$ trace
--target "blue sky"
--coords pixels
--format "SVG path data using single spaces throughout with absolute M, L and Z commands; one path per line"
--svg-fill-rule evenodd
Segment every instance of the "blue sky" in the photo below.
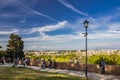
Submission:
M 120 49 L 120 1 L 118 0 L 0 0 L 0 45 L 2 45 L 3 49 L 6 49 L 6 45 L 9 38 L 9 35 L 13 33 L 18 34 L 21 36 L 24 42 L 24 50 L 78 50 L 85 49 L 85 39 L 83 35 L 81 34 L 85 31 L 84 30 L 83 22 L 86 18 L 89 22 L 88 33 L 88 48 L 89 50 L 94 49 Z

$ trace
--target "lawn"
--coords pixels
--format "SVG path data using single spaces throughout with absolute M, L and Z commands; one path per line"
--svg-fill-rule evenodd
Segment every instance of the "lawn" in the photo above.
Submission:
M 0 80 L 86 80 L 84 79 L 79 77 L 67 75 L 65 74 L 53 73 L 41 71 L 33 70 L 28 68 L 16 67 L 18 68 L 8 67 L 0 67 Z

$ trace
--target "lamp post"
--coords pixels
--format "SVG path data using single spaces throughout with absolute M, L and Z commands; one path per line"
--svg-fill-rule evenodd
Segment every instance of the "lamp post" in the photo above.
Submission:
M 86 63 L 85 68 L 85 77 L 87 78 L 88 77 L 87 74 L 87 34 L 88 36 L 87 30 L 89 21 L 85 20 L 83 23 L 85 28 L 85 34 L 84 32 L 85 40 L 85 44 L 86 56 L 86 62 L 85 65 Z

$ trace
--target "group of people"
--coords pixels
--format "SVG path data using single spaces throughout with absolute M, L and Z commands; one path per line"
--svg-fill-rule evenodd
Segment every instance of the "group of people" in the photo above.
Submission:
M 56 63 L 54 60 L 53 62 L 51 58 L 49 58 L 47 62 L 45 61 L 47 60 L 43 59 L 40 60 L 41 64 L 41 68 L 44 69 L 47 67 L 50 68 L 54 67 L 55 69 Z M 13 67 L 17 66 L 20 59 L 21 61 L 22 59 L 22 63 L 24 67 L 29 63 L 29 60 L 26 58 L 18 59 L 20 58 L 15 58 L 13 61 Z M 100 74 L 104 74 L 105 72 L 105 62 L 101 60 L 99 64 L 99 66 L 100 72 L 99 70 Z M 2 57 L 1 59 L 0 57 L 0 62 L 1 64 L 8 63 L 12 63 L 12 60 L 9 58 Z M 73 63 L 78 64 L 79 62 L 77 58 L 74 59 L 74 62 L 72 58 L 70 58 L 69 61 L 69 63 Z
M 13 63 L 13 67 L 17 66 L 20 60 L 23 62 L 21 63 L 25 66 L 26 64 L 27 66 L 28 60 L 29 59 L 25 58 L 20 59 L 18 58 L 13 59 L 9 58 L 1 57 L 0 60 L 0 64 L 3 65 L 6 63 Z
M 3 57 L 1 58 L 0 59 L 0 63 L 3 64 L 5 63 L 5 58 Z
M 74 62 L 71 57 L 69 60 L 69 63 L 73 63 L 78 64 L 79 63 L 78 58 L 75 58 Z
M 13 61 L 13 67 L 17 66 L 18 65 L 20 60 L 22 61 L 23 67 L 25 67 L 29 62 L 30 61 L 26 58 L 18 59 L 20 58 L 15 58 Z
M 41 68 L 44 69 L 47 67 L 50 68 L 54 67 L 55 69 L 56 63 L 54 59 L 53 62 L 51 58 L 50 57 L 47 61 L 44 59 L 42 59 L 40 60 L 41 64 Z M 78 64 L 79 63 L 78 58 L 75 58 L 74 63 L 71 57 L 69 60 L 69 63 L 73 63 Z
M 11 63 L 11 59 L 9 58 L 1 57 L 0 60 L 0 64 L 4 65 L 2 64 L 6 63 Z
M 50 57 L 46 63 L 45 59 L 41 59 L 41 68 L 44 69 L 47 67 L 50 68 L 55 67 L 55 61 L 52 61 L 52 59 Z

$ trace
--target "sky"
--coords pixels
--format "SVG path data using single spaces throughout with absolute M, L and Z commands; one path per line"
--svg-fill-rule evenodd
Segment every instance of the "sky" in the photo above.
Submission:
M 13 33 L 13 34 L 17 34 L 22 37 L 22 39 L 24 42 L 24 50 L 81 50 L 85 49 L 85 38 L 83 34 L 85 30 L 83 23 L 86 18 L 89 22 L 88 27 L 88 49 L 91 50 L 96 49 L 94 50 L 103 49 L 120 49 L 120 0 L 0 0 L 0 44 L 2 47 L 2 49 L 6 50 L 9 38 L 9 35 Z

